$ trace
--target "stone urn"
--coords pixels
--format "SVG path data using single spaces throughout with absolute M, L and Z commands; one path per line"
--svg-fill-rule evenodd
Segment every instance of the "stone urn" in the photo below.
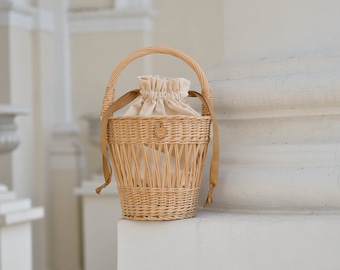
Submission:
M 0 154 L 10 153 L 16 148 L 17 148 L 20 142 L 19 136 L 16 134 L 17 126 L 14 121 L 16 116 L 21 115 L 27 114 L 28 112 L 27 108 L 15 106 L 10 105 L 0 104 Z
M 15 106 L 4 104 L 0 104 L 0 154 L 8 154 L 18 147 L 20 141 L 19 137 L 16 132 L 17 126 L 14 121 L 16 116 L 21 115 L 27 114 L 29 112 L 27 108 Z M 0 192 L 7 192 L 7 187 L 0 183 Z

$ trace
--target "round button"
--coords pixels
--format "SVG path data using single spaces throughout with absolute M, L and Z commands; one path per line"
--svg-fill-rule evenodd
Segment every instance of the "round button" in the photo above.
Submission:
M 155 129 L 155 136 L 160 139 L 165 137 L 166 135 L 166 129 L 167 128 L 163 127 L 163 125 L 161 125 Z

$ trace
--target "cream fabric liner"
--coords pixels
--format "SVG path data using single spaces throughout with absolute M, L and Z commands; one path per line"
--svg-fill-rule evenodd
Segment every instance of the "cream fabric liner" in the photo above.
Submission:
M 141 76 L 137 77 L 139 82 L 141 98 L 131 105 L 127 112 L 123 115 L 128 116 L 140 115 L 138 116 L 146 116 L 179 115 L 186 115 L 199 116 L 200 114 L 193 109 L 182 100 L 188 96 L 188 92 L 190 88 L 190 81 L 184 78 L 161 78 L 157 76 Z

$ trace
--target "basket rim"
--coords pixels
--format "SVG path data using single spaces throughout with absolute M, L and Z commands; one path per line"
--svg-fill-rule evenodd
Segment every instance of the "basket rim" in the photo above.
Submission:
M 136 187 L 121 185 L 117 182 L 117 188 L 135 189 L 156 190 L 162 191 L 167 190 L 175 190 L 173 191 L 180 190 L 195 190 L 200 189 L 200 186 L 194 187 L 181 187 L 171 188 L 165 187 L 161 188 L 157 187 Z
M 208 120 L 212 118 L 210 115 L 188 116 L 190 115 L 171 115 L 153 116 L 155 115 L 145 116 L 140 115 L 134 116 L 118 116 L 112 115 L 114 116 L 110 116 L 109 119 L 142 119 L 140 118 L 149 119 L 147 118 L 154 119 L 179 119 L 183 118 L 188 119 L 195 119 L 199 118 L 200 119 L 204 119 Z

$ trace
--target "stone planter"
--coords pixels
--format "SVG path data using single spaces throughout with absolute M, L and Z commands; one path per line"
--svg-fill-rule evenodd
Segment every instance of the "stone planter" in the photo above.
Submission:
M 19 145 L 20 141 L 19 137 L 16 133 L 17 127 L 14 120 L 17 115 L 23 115 L 28 113 L 28 110 L 26 108 L 2 104 L 0 104 L 0 154 L 9 153 L 11 152 Z

